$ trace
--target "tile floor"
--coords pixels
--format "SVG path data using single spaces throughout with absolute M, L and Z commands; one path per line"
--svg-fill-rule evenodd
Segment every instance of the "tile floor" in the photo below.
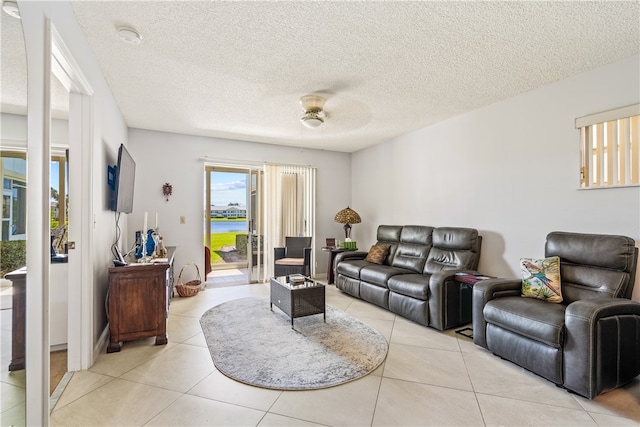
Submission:
M 212 363 L 199 323 L 200 316 L 209 308 L 228 300 L 245 297 L 268 297 L 268 285 L 262 284 L 229 286 L 229 282 L 214 280 L 208 289 L 191 298 L 173 298 L 168 326 L 169 342 L 166 346 L 153 346 L 153 338 L 125 343 L 120 353 L 101 354 L 92 369 L 74 373 L 52 412 L 50 419 L 53 426 L 80 425 L 125 425 L 140 426 L 197 425 L 298 426 L 321 425 L 344 426 L 523 426 L 640 426 L 640 377 L 624 388 L 607 393 L 591 401 L 569 393 L 547 381 L 493 355 L 451 330 L 444 333 L 418 325 L 372 305 L 343 294 L 331 285 L 327 287 L 327 303 L 350 314 L 380 331 L 390 343 L 388 356 L 383 365 L 371 374 L 353 382 L 324 390 L 289 392 L 261 389 L 236 382 L 219 373 Z
M 206 280 L 207 284 L 211 287 L 218 287 L 242 285 L 248 283 L 248 271 L 246 268 L 242 269 L 234 269 L 215 270 L 209 273 Z
M 24 370 L 9 372 L 8 367 L 11 361 L 12 305 L 12 289 L 10 281 L 0 278 L 0 426 L 20 425 L 24 425 L 25 397 L 25 385 L 26 379 Z

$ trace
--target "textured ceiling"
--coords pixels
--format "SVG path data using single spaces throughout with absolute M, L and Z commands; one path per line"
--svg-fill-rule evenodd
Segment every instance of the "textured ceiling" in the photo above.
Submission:
M 4 12 L 0 12 L 0 51 L 1 55 L 0 60 L 0 89 L 1 111 L 5 113 L 26 114 L 27 93 L 26 89 L 27 85 L 26 60 L 23 35 L 20 20 L 11 17 Z
M 71 1 L 72 7 L 129 127 L 351 152 L 567 77 L 640 53 L 640 1 L 614 2 L 464 2 L 458 1 L 418 2 L 240 1 Z M 323 94 L 328 119 L 320 128 L 308 129 L 300 125 L 299 97 L 312 93 Z M 142 34 L 143 43 L 129 46 L 118 39 L 116 27 L 130 25 Z

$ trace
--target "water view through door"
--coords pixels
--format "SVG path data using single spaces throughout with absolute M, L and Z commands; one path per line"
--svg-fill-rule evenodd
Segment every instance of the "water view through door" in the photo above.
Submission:
M 261 171 L 245 168 L 214 166 L 206 166 L 206 181 L 204 234 L 205 244 L 210 250 L 210 261 L 212 270 L 238 269 L 247 274 L 249 282 L 256 282 L 260 276 L 262 267 L 262 239 L 260 215 L 261 210 Z

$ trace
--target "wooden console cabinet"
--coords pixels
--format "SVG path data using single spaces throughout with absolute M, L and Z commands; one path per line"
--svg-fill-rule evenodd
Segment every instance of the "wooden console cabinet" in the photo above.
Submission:
M 130 265 L 122 267 L 113 267 L 109 269 L 108 314 L 110 337 L 107 353 L 119 352 L 123 342 L 142 338 L 156 336 L 155 345 L 165 345 L 168 341 L 166 328 L 171 292 L 173 285 L 173 256 L 175 251 L 175 247 L 170 247 L 168 256 L 169 262 L 152 264 Z

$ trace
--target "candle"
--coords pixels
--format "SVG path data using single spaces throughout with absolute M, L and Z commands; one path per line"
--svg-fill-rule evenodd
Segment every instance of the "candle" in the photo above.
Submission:
M 147 230 L 148 214 L 149 213 L 145 211 L 144 214 L 143 230 L 143 234 L 146 234 Z
M 155 230 L 159 229 L 158 228 L 158 212 L 156 212 L 155 215 Z

